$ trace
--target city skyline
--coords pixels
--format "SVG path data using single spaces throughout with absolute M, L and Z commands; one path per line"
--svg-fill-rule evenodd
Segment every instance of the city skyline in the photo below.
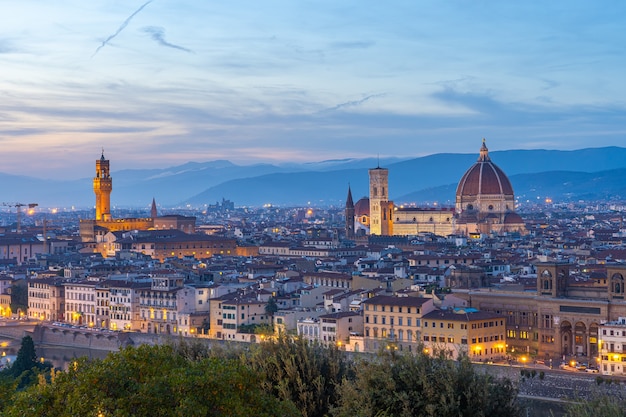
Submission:
M 491 151 L 510 149 L 564 149 L 624 145 L 626 111 L 621 71 L 625 64 L 623 24 L 626 6 L 618 3 L 602 8 L 583 2 L 526 2 L 519 4 L 396 2 L 384 5 L 376 2 L 239 2 L 226 4 L 160 0 L 80 2 L 76 1 L 13 2 L 0 19 L 0 62 L 3 78 L 0 112 L 0 172 L 40 177 L 79 178 L 89 176 L 102 147 L 115 162 L 115 170 L 172 166 L 191 161 L 226 159 L 239 164 L 319 161 L 327 159 L 399 156 L 414 157 L 443 152 L 475 153 L 481 137 L 486 137 Z

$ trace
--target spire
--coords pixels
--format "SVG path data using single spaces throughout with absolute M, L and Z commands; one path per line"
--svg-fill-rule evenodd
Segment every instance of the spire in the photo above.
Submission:
M 482 140 L 482 145 L 480 149 L 480 155 L 478 159 L 478 162 L 483 162 L 490 161 L 490 158 L 488 154 L 488 149 L 486 146 L 486 141 L 484 137 Z
M 349 184 L 347 199 L 346 202 L 346 208 L 353 208 L 354 206 L 353 200 L 351 192 L 351 188 Z
M 154 219 L 157 217 L 157 208 L 156 203 L 154 197 L 153 197 L 151 209 L 151 218 Z
M 104 153 L 104 148 L 102 148 L 101 158 L 100 159 L 104 161 L 105 160 Z

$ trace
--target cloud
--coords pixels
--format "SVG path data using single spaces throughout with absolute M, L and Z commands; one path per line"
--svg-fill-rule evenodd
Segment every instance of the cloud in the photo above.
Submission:
M 164 38 L 164 29 L 160 27 L 150 26 L 142 28 L 142 31 L 146 33 L 150 34 L 151 38 L 159 44 L 166 47 L 172 48 L 191 53 L 193 53 L 193 51 L 184 47 L 167 42 Z
M 93 54 L 92 58 L 105 46 L 123 30 L 125 29 L 135 15 L 136 15 L 141 11 L 149 4 L 154 0 L 149 0 L 141 6 L 124 21 L 117 30 L 117 31 L 105 39 L 98 47 Z
M 355 107 L 360 105 L 374 98 L 384 97 L 386 95 L 381 93 L 382 94 L 375 94 L 369 95 L 363 98 L 363 99 L 345 102 L 346 103 L 341 103 L 333 107 L 324 110 L 323 112 L 329 112 L 339 110 L 343 108 L 350 107 Z

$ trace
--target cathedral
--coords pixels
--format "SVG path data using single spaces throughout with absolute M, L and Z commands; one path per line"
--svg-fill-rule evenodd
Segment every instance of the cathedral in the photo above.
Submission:
M 524 234 L 526 230 L 523 220 L 515 211 L 515 199 L 512 186 L 507 176 L 497 165 L 492 162 L 484 138 L 478 159 L 465 173 L 458 183 L 454 208 L 409 208 L 396 206 L 388 198 L 389 191 L 388 182 L 388 169 L 377 167 L 369 170 L 369 198 L 363 198 L 354 205 L 350 188 L 346 205 L 346 233 L 349 238 L 364 234 L 389 236 L 393 235 L 402 236 L 430 233 L 441 235 L 459 234 L 463 235 L 518 232 Z

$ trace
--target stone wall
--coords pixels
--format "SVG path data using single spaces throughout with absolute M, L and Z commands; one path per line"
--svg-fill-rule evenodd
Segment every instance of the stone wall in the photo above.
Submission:
M 35 324 L 31 325 L 19 323 L 13 323 L 9 322 L 0 326 L 0 336 L 10 339 L 20 340 L 27 335 L 32 334 Z
M 119 350 L 122 344 L 118 333 L 106 333 L 83 329 L 75 329 L 42 325 L 38 325 L 33 329 L 32 336 L 35 343 L 56 346 L 74 347 L 99 350 L 114 351 Z

